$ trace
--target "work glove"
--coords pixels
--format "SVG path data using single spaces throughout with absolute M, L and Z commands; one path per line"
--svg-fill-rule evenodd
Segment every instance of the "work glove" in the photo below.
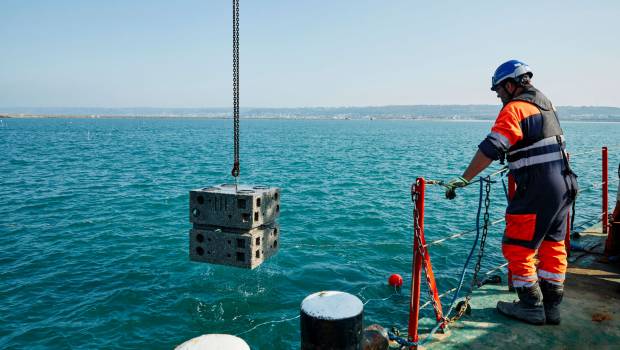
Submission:
M 459 188 L 467 186 L 470 182 L 461 176 L 460 176 L 451 180 L 447 183 L 445 184 L 446 188 L 446 192 L 445 194 L 447 199 L 454 199 L 456 196 L 456 188 Z

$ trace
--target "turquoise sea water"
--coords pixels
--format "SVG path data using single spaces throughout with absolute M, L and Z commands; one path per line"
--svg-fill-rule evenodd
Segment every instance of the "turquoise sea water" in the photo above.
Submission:
M 320 290 L 346 290 L 366 301 L 365 322 L 407 328 L 412 238 L 410 186 L 417 176 L 444 180 L 461 173 L 490 127 L 490 122 L 241 120 L 241 183 L 282 187 L 281 248 L 277 255 L 253 271 L 189 262 L 188 257 L 188 190 L 231 181 L 232 127 L 231 120 L 167 119 L 3 119 L 0 128 L 0 349 L 80 348 L 169 349 L 190 338 L 207 333 L 240 334 L 255 349 L 296 349 L 299 343 L 298 318 L 300 301 L 307 295 Z M 619 144 L 620 124 L 572 122 L 563 124 L 583 192 L 577 207 L 577 224 L 594 220 L 600 209 L 600 152 L 586 153 L 602 146 Z M 479 190 L 473 186 L 461 191 L 455 201 L 446 201 L 440 188 L 430 187 L 426 199 L 426 233 L 428 241 L 473 228 Z M 455 286 L 474 236 L 470 235 L 431 248 L 431 256 L 441 292 Z M 504 263 L 499 249 L 502 224 L 491 228 L 482 271 Z M 492 219 L 501 218 L 506 202 L 500 181 L 492 186 Z M 617 185 L 615 170 L 620 158 L 620 149 L 613 147 L 610 151 L 611 194 L 615 197 Z M 407 282 L 400 295 L 385 284 L 391 273 L 401 273 Z

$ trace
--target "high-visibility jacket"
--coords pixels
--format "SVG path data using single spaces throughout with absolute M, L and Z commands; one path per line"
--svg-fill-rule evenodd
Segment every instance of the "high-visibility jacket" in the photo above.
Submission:
M 511 172 L 517 176 L 529 167 L 550 162 L 563 161 L 564 138 L 555 109 L 550 101 L 539 91 L 533 87 L 529 87 L 505 105 L 499 114 L 491 132 L 479 146 L 480 150 L 488 157 L 494 160 L 508 160 Z

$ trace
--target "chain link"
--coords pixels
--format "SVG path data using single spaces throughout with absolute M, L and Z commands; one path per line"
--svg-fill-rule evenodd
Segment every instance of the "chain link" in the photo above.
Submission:
M 239 157 L 239 0 L 233 0 L 233 108 L 234 130 L 234 163 L 231 175 L 236 178 L 238 177 L 240 172 Z
M 474 270 L 474 274 L 472 278 L 471 291 L 473 291 L 474 286 L 478 287 L 482 284 L 478 279 L 478 274 L 480 270 L 481 266 L 481 262 L 484 254 L 484 250 L 488 231 L 489 223 L 489 214 L 490 200 L 491 182 L 490 177 L 488 177 L 483 180 L 486 182 L 485 189 L 485 198 L 484 202 L 485 210 L 483 218 L 483 223 L 482 234 L 478 256 L 478 259 Z
M 451 323 L 458 321 L 460 318 L 466 314 L 470 314 L 471 312 L 471 308 L 469 303 L 472 297 L 468 296 L 465 299 L 458 303 L 456 307 L 455 308 L 457 312 L 456 313 L 454 317 L 448 318 L 448 322 Z

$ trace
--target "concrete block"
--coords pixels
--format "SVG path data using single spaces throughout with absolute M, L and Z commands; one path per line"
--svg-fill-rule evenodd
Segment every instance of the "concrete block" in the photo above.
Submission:
M 190 191 L 190 222 L 196 225 L 205 225 L 244 229 L 251 229 L 274 222 L 279 215 L 280 209 L 280 189 L 276 187 L 241 185 L 237 186 L 225 184 L 219 186 L 209 187 Z
M 253 269 L 272 256 L 276 254 L 279 248 L 280 237 L 280 229 L 278 223 L 274 223 L 269 225 L 249 230 L 239 230 L 215 227 L 210 227 L 194 228 L 189 230 L 190 248 L 190 260 L 195 261 Z

